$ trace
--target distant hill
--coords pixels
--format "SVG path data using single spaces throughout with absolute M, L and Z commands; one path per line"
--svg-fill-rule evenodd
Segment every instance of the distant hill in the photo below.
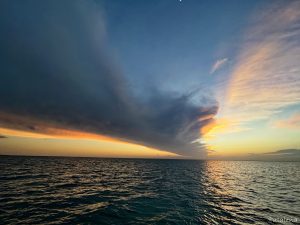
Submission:
M 283 149 L 281 150 L 275 151 L 262 154 L 255 154 L 249 155 L 249 159 L 253 160 L 257 160 L 276 161 L 300 161 L 300 149 Z
M 256 153 L 249 153 L 248 155 L 240 156 L 219 156 L 211 157 L 208 159 L 219 160 L 240 160 L 267 161 L 299 161 L 300 163 L 300 149 L 283 149 L 277 151 L 265 153 L 258 154 Z
M 299 155 L 300 153 L 300 149 L 282 149 L 284 150 L 280 150 L 273 152 L 266 153 L 264 154 L 273 155 L 279 155 L 290 154 L 288 155 L 294 154 Z

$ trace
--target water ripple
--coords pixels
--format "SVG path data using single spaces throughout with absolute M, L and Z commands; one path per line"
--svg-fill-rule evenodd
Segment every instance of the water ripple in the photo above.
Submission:
M 299 219 L 300 211 L 300 168 L 298 162 L 237 162 L 169 160 L 113 159 L 72 158 L 40 157 L 0 157 L 0 223 L 9 224 L 221 224 L 278 224 L 279 218 Z

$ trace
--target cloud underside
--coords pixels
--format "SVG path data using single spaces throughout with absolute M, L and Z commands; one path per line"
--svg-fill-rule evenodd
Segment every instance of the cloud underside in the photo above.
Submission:
M 192 141 L 198 138 L 200 128 L 210 122 L 217 109 L 216 106 L 202 106 L 193 102 L 191 92 L 184 95 L 156 92 L 144 94 L 149 97 L 135 95 L 135 91 L 129 86 L 117 64 L 113 60 L 107 45 L 107 38 L 105 25 L 99 6 L 92 2 L 86 1 L 67 1 L 59 2 L 55 1 L 31 2 L 20 1 L 16 2 L 2 1 L 0 5 L 0 46 L 1 50 L 0 55 L 1 78 L 0 89 L 0 112 L 4 115 L 13 115 L 24 118 L 20 120 L 11 120 L 4 116 L 0 117 L 0 125 L 27 130 L 36 130 L 42 124 L 46 126 L 57 125 L 64 128 L 105 135 L 176 153 L 181 155 L 198 156 L 205 153 L 204 147 Z

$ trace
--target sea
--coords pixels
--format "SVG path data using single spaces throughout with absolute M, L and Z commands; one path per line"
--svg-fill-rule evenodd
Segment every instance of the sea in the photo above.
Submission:
M 114 159 L 92 158 L 50 157 L 32 157 L 0 156 L 0 224 L 114 224 L 119 225 L 134 224 L 242 224 L 300 224 L 300 162 L 228 161 L 183 160 L 169 159 Z

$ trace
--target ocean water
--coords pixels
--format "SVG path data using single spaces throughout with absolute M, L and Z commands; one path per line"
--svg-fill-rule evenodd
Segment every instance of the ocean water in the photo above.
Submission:
M 0 159 L 0 224 L 148 224 L 293 224 L 300 223 L 300 162 L 295 162 L 201 161 L 185 160 L 115 159 L 81 158 L 42 157 L 2 157 Z

